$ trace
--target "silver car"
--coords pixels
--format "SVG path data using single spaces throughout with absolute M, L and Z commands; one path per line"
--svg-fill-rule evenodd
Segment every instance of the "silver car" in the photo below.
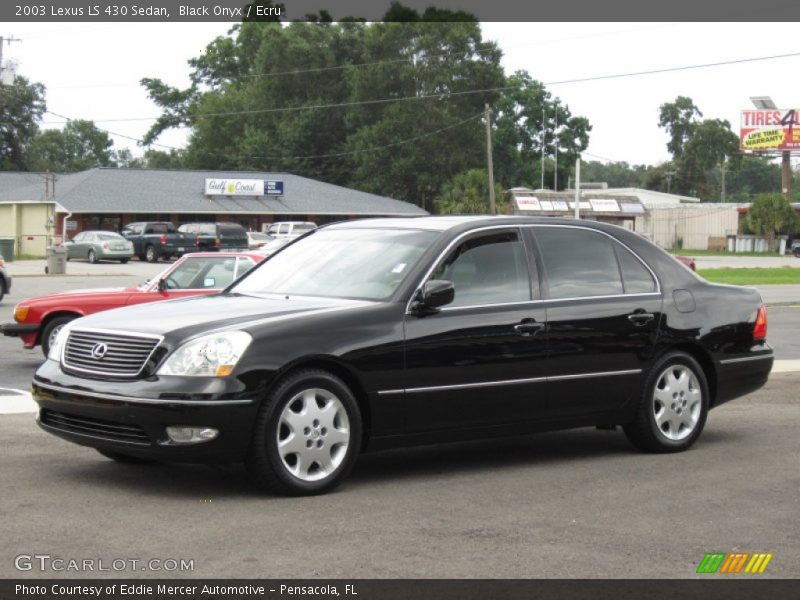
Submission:
M 86 231 L 77 234 L 70 240 L 65 243 L 67 250 L 67 259 L 85 259 L 92 263 L 96 263 L 101 260 L 117 260 L 124 264 L 134 255 L 133 244 L 117 233 L 108 231 Z

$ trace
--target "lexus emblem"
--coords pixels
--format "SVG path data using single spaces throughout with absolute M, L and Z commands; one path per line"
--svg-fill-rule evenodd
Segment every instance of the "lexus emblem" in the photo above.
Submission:
M 91 350 L 91 355 L 94 359 L 98 360 L 102 360 L 108 352 L 108 346 L 104 343 L 96 343 Z

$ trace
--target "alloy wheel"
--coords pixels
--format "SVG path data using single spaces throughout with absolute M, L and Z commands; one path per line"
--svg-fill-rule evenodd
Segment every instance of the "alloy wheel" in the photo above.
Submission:
M 652 409 L 656 425 L 663 436 L 672 441 L 679 441 L 689 437 L 698 425 L 702 409 L 702 389 L 694 372 L 687 366 L 680 364 L 673 364 L 664 369 L 657 379 L 653 394 Z

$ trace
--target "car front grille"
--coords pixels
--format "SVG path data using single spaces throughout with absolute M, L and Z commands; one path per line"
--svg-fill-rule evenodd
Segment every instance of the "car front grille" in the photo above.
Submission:
M 64 350 L 63 364 L 69 368 L 92 373 L 122 377 L 135 377 L 141 373 L 159 342 L 161 338 L 105 332 L 73 330 L 69 334 Z
M 82 416 L 67 414 L 43 408 L 40 412 L 40 422 L 48 427 L 68 433 L 136 445 L 150 445 L 150 439 L 142 428 L 138 426 L 113 422 Z

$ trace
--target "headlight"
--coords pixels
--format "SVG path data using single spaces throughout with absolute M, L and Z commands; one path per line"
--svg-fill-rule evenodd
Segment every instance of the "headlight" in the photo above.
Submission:
M 59 331 L 54 341 L 51 345 L 48 354 L 48 359 L 60 362 L 61 358 L 62 350 L 65 344 L 71 328 L 71 324 L 65 324 Z
M 242 331 L 229 331 L 203 336 L 192 340 L 185 343 L 172 353 L 158 371 L 158 375 L 203 376 L 211 376 L 224 377 L 230 374 L 252 340 L 250 335 Z

